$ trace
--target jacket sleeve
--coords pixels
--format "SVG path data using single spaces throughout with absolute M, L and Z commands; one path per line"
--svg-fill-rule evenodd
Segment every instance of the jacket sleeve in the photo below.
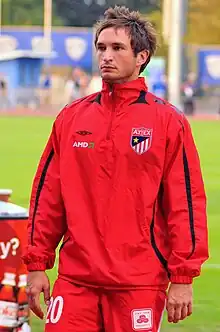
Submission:
M 206 207 L 206 198 L 200 166 L 199 156 L 194 142 L 189 123 L 183 115 L 176 117 L 173 115 L 168 127 L 167 146 L 164 169 L 163 184 L 163 208 L 168 225 L 169 240 L 171 248 L 171 253 L 168 259 L 168 268 L 170 275 L 170 281 L 174 283 L 192 283 L 193 278 L 200 275 L 201 266 L 204 261 L 208 259 L 208 245 Z
M 61 193 L 59 165 L 59 139 L 61 127 L 62 115 L 59 115 L 54 123 L 52 131 L 42 156 L 34 179 L 31 196 L 28 226 L 28 245 L 23 260 L 29 271 L 49 269 L 53 267 L 55 259 L 55 250 L 66 230 L 66 226 L 65 211 Z

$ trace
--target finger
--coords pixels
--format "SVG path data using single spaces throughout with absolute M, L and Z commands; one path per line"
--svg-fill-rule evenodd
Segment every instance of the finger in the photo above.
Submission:
M 189 303 L 188 306 L 188 311 L 187 315 L 190 316 L 191 315 L 193 310 L 192 307 L 192 303 Z
M 44 315 L 44 314 L 40 306 L 39 297 L 39 295 L 31 295 L 28 297 L 28 301 L 30 309 L 32 310 L 35 315 L 41 319 L 43 319 Z
M 50 302 L 50 287 L 46 287 L 43 289 L 44 295 L 44 300 L 46 305 L 48 306 Z
M 168 322 L 171 322 L 169 323 L 173 322 L 174 318 L 174 315 L 175 311 L 174 306 L 170 304 L 167 304 L 167 310 L 168 318 Z
M 181 318 L 181 316 L 182 306 L 180 305 L 176 305 L 175 308 L 174 314 L 174 318 L 173 322 L 176 323 L 178 323 Z
M 27 285 L 25 289 L 27 295 L 31 294 L 31 286 L 29 285 Z
M 188 306 L 186 305 L 185 304 L 182 308 L 181 314 L 181 318 L 179 319 L 183 320 L 187 317 L 188 313 Z

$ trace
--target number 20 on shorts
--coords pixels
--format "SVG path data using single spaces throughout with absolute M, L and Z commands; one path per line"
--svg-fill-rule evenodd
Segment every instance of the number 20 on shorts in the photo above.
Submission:
M 51 297 L 49 307 L 47 313 L 46 320 L 46 324 L 50 323 L 55 324 L 60 320 L 63 310 L 64 303 L 63 298 L 64 297 L 58 296 L 55 298 Z

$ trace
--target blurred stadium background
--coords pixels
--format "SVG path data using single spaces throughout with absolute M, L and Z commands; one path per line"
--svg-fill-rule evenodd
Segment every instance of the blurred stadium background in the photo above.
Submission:
M 95 21 L 101 18 L 106 8 L 115 4 L 122 4 L 141 11 L 143 15 L 149 18 L 158 31 L 160 47 L 148 68 L 143 74 L 146 78 L 150 90 L 168 98 L 179 106 L 192 99 L 196 114 L 205 114 L 211 116 L 218 114 L 220 107 L 220 35 L 219 4 L 218 0 L 188 0 L 172 1 L 179 7 L 171 11 L 171 0 L 160 1 L 156 0 L 68 0 L 0 0 L 0 111 L 28 111 L 32 109 L 47 113 L 59 111 L 62 106 L 74 99 L 97 90 L 100 86 L 93 44 L 93 29 Z M 192 112 L 189 106 L 188 111 Z
M 100 79 L 98 74 L 93 45 L 93 35 L 94 23 L 101 18 L 105 9 L 115 4 L 137 9 L 154 24 L 159 34 L 160 46 L 148 69 L 144 73 L 150 91 L 168 99 L 186 112 L 189 117 L 199 150 L 208 198 L 208 205 L 211 257 L 203 269 L 203 277 L 195 281 L 195 296 L 194 315 L 189 319 L 177 325 L 167 325 L 165 319 L 161 331 L 186 332 L 220 332 L 219 280 L 220 276 L 219 243 L 220 229 L 219 222 L 220 210 L 219 206 L 220 194 L 220 152 L 219 148 L 220 136 L 220 16 L 219 0 L 117 0 L 0 0 L 0 152 L 0 188 L 11 188 L 13 192 L 12 200 L 21 206 L 28 207 L 32 179 L 41 153 L 50 131 L 53 119 L 63 106 L 77 98 L 96 91 L 100 88 Z M 43 332 L 42 322 L 32 317 L 32 332 Z M 52 282 L 56 276 L 56 268 L 49 272 Z

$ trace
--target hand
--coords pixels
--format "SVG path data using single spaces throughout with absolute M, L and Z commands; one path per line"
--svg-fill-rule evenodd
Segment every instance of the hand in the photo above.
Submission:
M 193 292 L 192 288 L 192 284 L 171 284 L 168 291 L 168 295 L 166 308 L 168 313 L 168 321 L 170 322 L 177 323 L 181 320 L 184 320 L 188 315 L 189 317 L 192 313 L 192 296 Z
M 34 272 L 29 272 L 28 275 L 26 291 L 28 297 L 28 301 L 30 308 L 40 319 L 44 319 L 44 314 L 40 306 L 40 293 L 43 292 L 44 294 L 44 299 L 45 303 L 48 307 L 50 299 L 50 285 L 49 280 L 45 272 L 43 271 L 32 271 Z

